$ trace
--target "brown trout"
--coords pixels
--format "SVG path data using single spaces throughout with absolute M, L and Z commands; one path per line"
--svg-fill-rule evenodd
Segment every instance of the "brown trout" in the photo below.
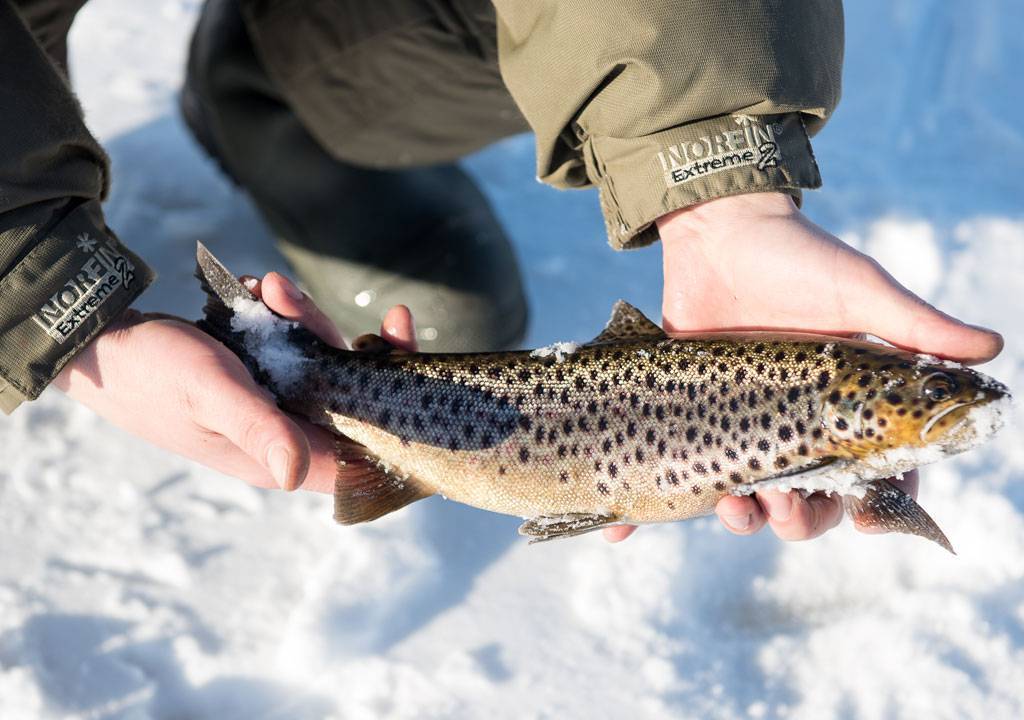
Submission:
M 370 521 L 434 493 L 480 508 L 528 518 L 519 531 L 538 540 L 575 535 L 615 524 L 668 522 L 709 514 L 723 496 L 770 488 L 841 493 L 856 522 L 921 535 L 953 551 L 942 532 L 913 499 L 883 479 L 976 446 L 997 430 L 1010 394 L 1005 386 L 969 368 L 877 344 L 825 336 L 757 332 L 708 334 L 671 338 L 633 307 L 619 301 L 606 328 L 587 344 L 561 343 L 534 351 L 463 354 L 427 354 L 398 351 L 379 340 L 369 352 L 330 348 L 298 325 L 274 315 L 200 244 L 197 274 L 209 298 L 199 326 L 230 348 L 284 408 L 332 431 L 339 438 L 334 518 L 343 525 Z

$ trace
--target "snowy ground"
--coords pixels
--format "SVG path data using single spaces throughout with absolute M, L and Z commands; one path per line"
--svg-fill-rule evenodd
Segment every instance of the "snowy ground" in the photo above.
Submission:
M 961 553 L 956 558 L 914 537 L 860 537 L 846 526 L 813 543 L 783 544 L 766 533 L 747 540 L 730 536 L 709 519 L 645 529 L 618 547 L 593 537 L 529 548 L 514 535 L 517 521 L 433 499 L 363 528 L 337 529 L 326 496 L 263 493 L 136 442 L 52 392 L 0 423 L 0 548 L 0 718 L 607 718 L 1024 718 L 1024 417 L 986 448 L 927 471 L 921 498 Z M 810 216 L 877 257 L 901 280 L 946 310 L 1004 332 L 1008 347 L 987 371 L 1020 390 L 1024 387 L 1024 135 L 1021 131 L 1024 6 L 1014 0 L 975 3 L 849 1 L 845 95 L 838 114 L 815 144 L 827 188 L 806 198 Z M 92 0 L 75 25 L 72 68 L 92 127 L 106 141 L 116 169 L 108 222 L 162 273 L 143 306 L 196 316 L 201 298 L 190 276 L 194 240 L 207 240 L 235 269 L 256 272 L 282 265 L 249 205 L 220 179 L 184 134 L 171 106 L 198 0 Z M 592 193 L 559 194 L 533 182 L 531 139 L 515 138 L 470 159 L 516 241 L 535 310 L 530 345 L 592 336 L 618 296 L 657 314 L 659 274 L 658 250 L 615 255 L 607 249 Z

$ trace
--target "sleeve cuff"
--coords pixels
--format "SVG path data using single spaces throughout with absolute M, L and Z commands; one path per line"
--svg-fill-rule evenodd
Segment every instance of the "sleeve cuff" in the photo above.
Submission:
M 659 240 L 654 220 L 666 213 L 718 197 L 757 192 L 784 191 L 800 199 L 800 188 L 820 188 L 821 178 L 800 113 L 758 116 L 728 115 L 680 126 L 638 138 L 589 137 L 584 144 L 584 157 L 590 179 L 597 185 L 610 244 L 617 249 L 640 247 Z
M 70 359 L 110 321 L 120 315 L 156 276 L 139 258 L 121 244 L 102 222 L 98 201 L 92 201 L 78 206 L 45 231 L 45 235 L 0 279 L 0 410 L 9 414 L 21 401 L 35 399 Z

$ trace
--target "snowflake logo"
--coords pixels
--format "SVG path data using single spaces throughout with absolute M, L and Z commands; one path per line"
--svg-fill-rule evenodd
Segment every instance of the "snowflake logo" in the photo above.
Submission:
M 76 244 L 79 249 L 87 253 L 93 251 L 97 243 L 98 242 L 87 233 L 82 233 L 77 236 Z

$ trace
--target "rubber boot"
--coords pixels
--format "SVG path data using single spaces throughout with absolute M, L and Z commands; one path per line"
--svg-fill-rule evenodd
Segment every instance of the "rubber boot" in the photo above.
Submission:
M 185 86 L 179 98 L 184 119 L 196 138 L 227 175 L 247 191 L 274 232 L 299 281 L 348 338 L 376 329 L 385 311 L 395 303 L 410 306 L 422 351 L 481 351 L 513 348 L 523 340 L 528 310 L 514 253 L 488 202 L 470 177 L 455 164 L 399 170 L 359 168 L 328 155 L 297 119 L 260 64 L 235 0 L 208 0 L 192 41 Z

